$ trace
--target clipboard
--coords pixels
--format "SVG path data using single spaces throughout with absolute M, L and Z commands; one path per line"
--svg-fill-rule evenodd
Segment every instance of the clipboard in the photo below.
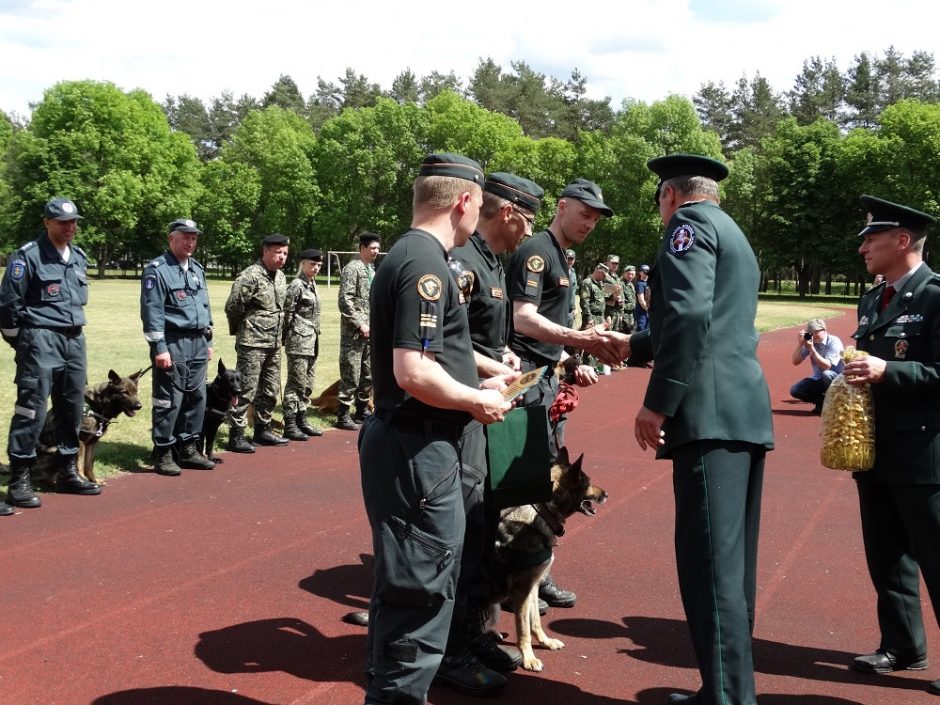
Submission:
M 499 509 L 515 506 L 549 501 L 552 495 L 551 460 L 549 445 L 547 410 L 543 405 L 513 409 L 506 413 L 503 421 L 486 427 L 487 440 L 488 480 L 494 505 Z

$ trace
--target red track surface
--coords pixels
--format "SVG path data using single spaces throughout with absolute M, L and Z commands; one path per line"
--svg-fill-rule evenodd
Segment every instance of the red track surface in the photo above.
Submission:
M 247 456 L 228 455 L 214 472 L 185 471 L 179 479 L 131 473 L 112 480 L 100 497 L 43 496 L 43 508 L 0 519 L 0 605 L 0 703 L 20 705 L 261 705 L 361 704 L 365 630 L 339 621 L 343 613 L 366 607 L 370 586 L 370 537 L 361 502 L 354 432 L 332 431 L 320 438 Z M 556 554 L 555 578 L 580 596 L 574 610 L 552 610 L 546 619 L 549 632 L 567 642 L 563 652 L 541 652 L 547 668 L 542 674 L 515 673 L 499 700 L 516 703 L 659 705 L 672 690 L 693 690 L 699 685 L 677 590 L 672 543 L 673 508 L 670 465 L 638 450 L 631 427 L 649 371 L 629 368 L 584 391 L 568 426 L 569 448 L 586 454 L 586 469 L 611 495 L 596 517 L 574 516 Z M 925 672 L 865 677 L 846 668 L 852 656 L 878 646 L 874 599 L 864 563 L 854 487 L 850 475 L 820 467 L 817 418 L 809 415 L 809 405 L 789 401 L 788 386 L 810 368 L 790 365 L 794 328 L 763 336 L 759 351 L 771 385 L 777 447 L 769 456 L 764 494 L 755 657 L 761 705 L 940 704 L 923 689 L 927 681 L 940 676 L 940 664 Z M 479 702 L 449 690 L 433 688 L 429 699 L 436 705 Z M 930 606 L 924 601 L 931 651 L 940 655 L 940 641 Z M 830 319 L 831 330 L 848 342 L 854 316 Z M 510 617 L 504 616 L 503 631 L 512 631 Z

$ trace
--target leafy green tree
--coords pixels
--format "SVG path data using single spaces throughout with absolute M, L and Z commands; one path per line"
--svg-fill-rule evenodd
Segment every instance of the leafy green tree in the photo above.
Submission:
M 372 83 L 362 74 L 357 75 L 352 68 L 347 68 L 344 77 L 339 80 L 342 87 L 343 100 L 342 108 L 354 108 L 373 107 L 382 94 L 381 87 L 376 83 Z
M 233 273 L 257 256 L 259 250 L 258 243 L 260 234 L 254 232 L 253 227 L 259 208 L 263 188 L 259 171 L 249 164 L 233 160 L 216 159 L 207 164 L 203 171 L 204 189 L 192 213 L 205 234 L 200 241 L 199 256 L 201 260 L 214 262 L 227 268 Z
M 213 133 L 208 110 L 200 99 L 185 94 L 175 98 L 168 95 L 162 106 L 172 129 L 182 132 L 188 135 L 193 143 L 201 160 L 205 162 L 214 157 L 217 152 L 217 148 L 213 139 Z
M 283 109 L 292 111 L 300 115 L 304 115 L 305 101 L 296 83 L 289 75 L 281 74 L 270 90 L 266 92 L 261 102 L 261 107 L 266 108 L 272 106 L 277 106 Z
M 785 113 L 782 99 L 772 88 L 766 79 L 757 73 L 749 83 L 745 77 L 740 78 L 732 97 L 734 118 L 725 147 L 731 151 L 747 146 L 759 147 L 762 139 L 767 136 L 773 134 L 777 124 Z
M 423 77 L 420 82 L 420 91 L 421 101 L 425 104 L 442 93 L 447 92 L 452 92 L 459 95 L 463 93 L 462 82 L 452 71 L 446 74 L 441 73 L 437 71 L 431 71 L 433 72 Z
M 257 100 L 248 94 L 243 94 L 237 100 L 232 93 L 225 91 L 219 97 L 213 98 L 208 110 L 210 127 L 209 141 L 206 147 L 207 159 L 213 159 L 217 157 L 221 149 L 230 142 L 234 134 L 248 114 L 261 107 Z
M 701 86 L 693 101 L 704 128 L 716 133 L 727 151 L 731 146 L 731 138 L 733 130 L 733 101 L 732 96 L 723 82 L 708 82 Z
M 172 132 L 160 106 L 147 93 L 137 90 L 125 93 L 107 82 L 80 81 L 59 83 L 47 90 L 34 110 L 29 128 L 13 134 L 9 152 L 8 180 L 13 194 L 11 209 L 14 233 L 21 242 L 35 235 L 44 201 L 57 193 L 74 199 L 85 217 L 78 241 L 98 261 L 99 276 L 115 253 L 139 253 L 148 250 L 166 234 L 161 232 L 169 220 L 190 213 L 200 190 L 200 165 L 193 146 L 185 134 Z

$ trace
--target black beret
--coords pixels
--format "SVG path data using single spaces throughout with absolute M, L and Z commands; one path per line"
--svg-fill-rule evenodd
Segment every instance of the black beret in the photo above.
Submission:
M 568 184 L 562 192 L 560 198 L 574 198 L 599 211 L 606 216 L 611 218 L 613 211 L 604 203 L 602 192 L 599 186 L 595 183 L 586 179 L 579 178 Z
M 289 244 L 289 238 L 282 234 L 277 233 L 266 236 L 263 240 L 263 246 L 280 246 Z
M 174 221 L 168 226 L 168 234 L 175 232 L 202 234 L 193 220 L 181 218 Z
M 712 179 L 717 182 L 727 177 L 729 173 L 728 167 L 722 162 L 706 156 L 690 154 L 673 154 L 652 159 L 647 162 L 647 167 L 659 176 L 661 182 L 680 176 L 700 176 Z
M 495 172 L 487 176 L 483 186 L 484 191 L 491 193 L 512 203 L 526 208 L 534 213 L 539 210 L 544 191 L 539 185 L 532 181 L 509 173 Z
M 381 238 L 378 234 L 373 233 L 369 232 L 364 232 L 359 235 L 359 246 L 364 247 L 368 246 L 374 242 L 380 242 Z
M 83 219 L 79 214 L 75 204 L 70 200 L 62 198 L 52 198 L 44 205 L 44 217 L 61 221 L 67 221 Z
M 863 194 L 860 198 L 870 217 L 866 226 L 858 235 L 862 236 L 898 227 L 910 230 L 921 237 L 928 226 L 936 222 L 936 218 L 920 211 L 879 198 Z
M 484 179 L 482 168 L 476 161 L 455 153 L 435 153 L 429 155 L 423 160 L 419 169 L 419 176 L 444 176 L 468 180 L 482 186 Z
M 315 262 L 322 262 L 322 254 L 321 250 L 314 248 L 310 248 L 301 252 L 299 256 L 299 260 L 307 260 Z

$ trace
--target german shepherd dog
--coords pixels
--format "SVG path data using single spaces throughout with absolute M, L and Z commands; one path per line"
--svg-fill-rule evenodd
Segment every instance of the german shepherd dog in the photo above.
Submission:
M 565 521 L 577 511 L 591 517 L 596 514 L 595 504 L 605 503 L 607 491 L 593 485 L 582 469 L 583 453 L 574 463 L 570 463 L 567 449 L 562 447 L 551 469 L 552 499 L 546 503 L 513 507 L 502 510 L 497 530 L 496 563 L 493 592 L 490 597 L 487 628 L 494 632 L 500 616 L 500 603 L 509 598 L 514 606 L 517 643 L 523 658 L 523 668 L 530 671 L 541 671 L 544 663 L 533 654 L 532 636 L 547 649 L 556 650 L 563 648 L 563 641 L 548 637 L 542 628 L 538 608 L 538 586 L 541 579 L 548 571 L 553 561 L 553 548 L 557 543 L 557 537 L 565 534 Z
M 202 445 L 201 449 L 208 458 L 216 463 L 223 463 L 222 457 L 212 455 L 218 429 L 228 412 L 237 401 L 237 397 L 243 392 L 241 373 L 236 369 L 227 369 L 220 358 L 218 365 L 218 375 L 207 388 L 206 405 L 200 441 Z
M 138 380 L 151 368 L 149 367 L 124 378 L 111 369 L 108 374 L 108 381 L 87 387 L 85 391 L 85 408 L 79 431 L 79 472 L 91 483 L 106 484 L 98 480 L 94 472 L 94 465 L 97 445 L 113 421 L 122 413 L 132 418 L 142 407 L 138 391 Z M 49 411 L 39 438 L 38 457 L 33 469 L 33 477 L 39 485 L 48 488 L 54 486 L 58 470 L 56 454 L 57 448 L 54 444 L 54 411 Z

